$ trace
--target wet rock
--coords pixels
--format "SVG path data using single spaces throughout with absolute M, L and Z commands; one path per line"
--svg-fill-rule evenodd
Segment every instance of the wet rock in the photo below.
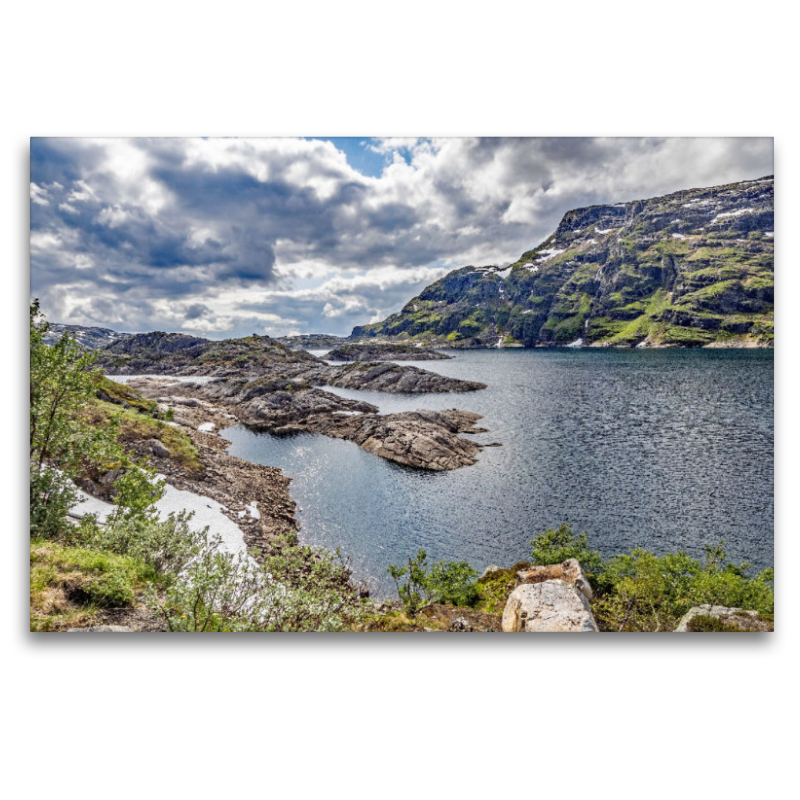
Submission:
M 541 583 L 519 585 L 510 595 L 503 613 L 501 629 L 505 632 L 598 632 L 598 628 L 586 597 L 572 585 L 562 580 L 548 580 Z
M 574 586 L 590 601 L 593 595 L 591 587 L 578 561 L 573 558 L 558 564 L 531 567 L 517 573 L 517 585 L 541 583 L 550 580 L 561 580 Z
M 769 632 L 774 631 L 774 621 L 771 616 L 762 615 L 755 611 L 706 604 L 694 607 L 687 612 L 681 620 L 675 632 Z

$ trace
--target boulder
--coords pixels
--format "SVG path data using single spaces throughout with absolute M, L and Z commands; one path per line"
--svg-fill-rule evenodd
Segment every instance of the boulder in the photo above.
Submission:
M 551 580 L 561 580 L 572 585 L 585 596 L 587 600 L 591 600 L 593 595 L 592 590 L 579 562 L 572 557 L 559 564 L 532 567 L 517 573 L 517 584 L 536 584 Z
M 598 632 L 598 628 L 586 597 L 571 584 L 563 580 L 547 580 L 543 582 L 519 585 L 510 595 L 504 610 L 502 620 L 502 631 L 507 632 Z
M 708 604 L 694 607 L 687 612 L 681 620 L 675 632 L 769 632 L 774 631 L 774 621 L 771 616 L 762 615 L 755 611 Z
M 153 455 L 160 458 L 169 458 L 171 454 L 169 449 L 158 439 L 149 439 L 146 443 Z
M 490 575 L 501 570 L 500 566 L 494 565 L 488 565 L 478 580 L 482 581 Z

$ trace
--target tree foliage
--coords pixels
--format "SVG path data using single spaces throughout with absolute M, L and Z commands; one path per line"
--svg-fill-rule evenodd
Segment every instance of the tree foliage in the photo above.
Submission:
M 425 550 L 420 549 L 416 557 L 409 559 L 406 568 L 391 564 L 387 571 L 394 581 L 399 595 L 408 613 L 413 615 L 423 605 L 430 603 L 447 603 L 458 606 L 472 606 L 478 599 L 476 580 L 478 573 L 466 562 L 453 562 L 439 561 L 428 568 L 427 555 Z
M 82 349 L 73 336 L 65 333 L 51 346 L 44 342 L 50 326 L 41 314 L 38 301 L 30 303 L 30 523 L 32 536 L 54 537 L 64 532 L 67 514 L 77 498 L 73 480 L 81 474 L 122 467 L 122 472 L 115 485 L 118 505 L 132 513 L 142 513 L 160 497 L 164 485 L 153 481 L 152 471 L 130 460 L 117 440 L 118 424 L 113 418 L 104 426 L 91 425 L 82 412 L 94 398 L 103 374 L 95 367 L 96 354 Z

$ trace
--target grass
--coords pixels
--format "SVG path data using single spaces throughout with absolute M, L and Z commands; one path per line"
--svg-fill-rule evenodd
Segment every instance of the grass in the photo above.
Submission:
M 88 421 L 94 425 L 108 424 L 112 418 L 117 418 L 120 426 L 118 438 L 121 443 L 158 439 L 169 449 L 171 457 L 189 472 L 196 473 L 202 471 L 203 465 L 197 449 L 187 434 L 177 428 L 157 419 L 101 400 L 96 400 L 86 407 L 84 412 Z
M 91 624 L 94 618 L 109 608 L 129 607 L 134 605 L 136 598 L 155 577 L 153 570 L 138 560 L 103 552 L 67 546 L 51 541 L 33 539 L 30 543 L 30 630 L 35 631 L 61 630 L 71 627 L 83 627 Z

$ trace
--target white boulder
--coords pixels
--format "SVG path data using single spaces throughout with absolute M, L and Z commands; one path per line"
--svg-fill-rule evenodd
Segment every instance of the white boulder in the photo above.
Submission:
M 598 628 L 586 597 L 572 585 L 565 581 L 556 579 L 537 583 L 520 585 L 510 595 L 504 610 L 501 629 L 505 632 L 598 632 Z

